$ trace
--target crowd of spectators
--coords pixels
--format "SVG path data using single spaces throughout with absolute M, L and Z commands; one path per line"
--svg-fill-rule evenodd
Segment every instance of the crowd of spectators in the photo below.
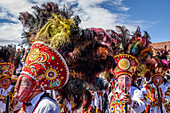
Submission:
M 23 48 L 19 49 L 21 48 L 18 48 L 15 53 L 15 57 L 14 62 L 15 68 L 14 75 L 15 75 L 19 76 L 22 68 L 26 60 L 26 58 L 28 54 L 30 49 L 28 47 L 27 49 Z

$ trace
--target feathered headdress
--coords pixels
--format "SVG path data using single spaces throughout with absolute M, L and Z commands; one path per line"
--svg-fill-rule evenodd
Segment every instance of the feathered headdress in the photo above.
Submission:
M 147 76 L 152 77 L 156 75 L 154 74 L 162 73 L 162 74 L 160 75 L 164 75 L 163 73 L 165 72 L 165 74 L 168 68 L 167 56 L 168 54 L 166 50 L 166 46 L 165 45 L 165 49 L 160 51 L 156 49 L 151 45 L 153 44 L 149 41 L 150 37 L 149 35 L 145 30 L 144 33 L 145 33 L 144 36 L 141 36 L 140 30 L 138 26 L 137 30 L 130 41 L 129 47 L 128 49 L 128 53 L 129 53 L 137 58 L 139 62 L 139 65 L 136 72 L 137 72 L 138 76 L 146 77 Z M 140 35 L 135 35 L 138 34 Z
M 42 8 L 41 8 L 37 6 L 33 6 L 32 9 L 34 9 L 33 15 L 27 12 L 21 12 L 19 18 L 23 25 L 23 31 L 22 38 L 24 39 L 22 43 L 25 44 L 25 43 L 30 45 L 35 41 L 43 41 L 49 44 L 54 47 L 60 48 L 56 46 L 63 46 L 64 43 L 69 41 L 69 39 L 68 38 L 72 31 L 73 32 L 78 30 L 74 27 L 81 22 L 78 16 L 75 16 L 72 21 L 72 19 L 70 19 L 73 13 L 71 10 L 71 5 L 69 8 L 65 7 L 64 8 L 60 10 L 58 7 L 58 4 L 57 4 L 51 2 L 44 4 L 42 4 Z M 54 35 L 57 33 L 59 35 Z M 37 34 L 38 32 L 38 36 Z
M 148 40 L 150 40 L 150 38 L 149 34 L 145 31 L 143 37 L 141 34 L 140 27 L 137 27 L 136 31 L 133 35 L 130 35 L 128 30 L 125 27 L 117 26 L 118 29 L 121 33 L 117 35 L 116 40 L 118 46 L 117 50 L 117 54 L 120 54 L 120 58 L 118 58 L 118 61 L 120 61 L 121 55 L 122 53 L 125 57 L 127 54 L 136 58 L 136 60 L 139 64 L 137 66 L 134 71 L 135 73 L 134 75 L 140 76 L 144 77 L 146 72 L 148 76 L 148 71 L 153 70 L 155 69 L 158 64 L 155 58 L 159 55 L 159 53 L 156 49 L 152 47 L 152 43 Z M 117 69 L 118 67 L 120 71 L 121 72 L 120 66 L 121 62 L 116 62 L 118 63 Z M 127 61 L 132 62 L 128 59 L 125 60 Z M 132 66 L 129 66 L 128 71 L 130 68 Z M 125 70 L 122 70 L 123 73 Z M 132 63 L 129 63 L 129 64 L 130 65 Z M 133 74 L 132 72 L 131 77 Z M 129 37 L 131 36 L 131 38 Z
M 127 30 L 124 26 L 120 27 L 122 26 L 116 26 L 118 29 L 120 33 L 117 37 L 116 39 L 117 41 L 117 45 L 120 47 L 116 50 L 118 50 L 117 54 L 119 55 L 114 56 L 114 60 L 116 61 L 117 65 L 117 66 L 114 70 L 113 72 L 116 78 L 123 74 L 130 75 L 128 76 L 132 77 L 136 70 L 138 66 L 138 60 L 133 56 L 128 53 L 128 48 L 130 41 L 130 36 L 128 28 Z
M 137 75 L 137 76 L 141 76 L 144 77 L 144 74 L 148 71 L 148 67 L 152 67 L 154 64 L 154 60 L 149 56 L 152 55 L 153 51 L 152 51 L 153 49 L 151 45 L 151 42 L 149 41 L 150 37 L 148 33 L 145 30 L 144 34 L 145 33 L 143 37 L 141 34 L 140 29 L 138 26 L 137 29 L 133 36 L 132 35 L 132 39 L 130 39 L 130 42 L 128 48 L 128 53 L 134 56 L 138 59 L 139 63 L 139 65 L 136 71 Z
M 20 13 L 20 19 L 23 24 L 24 29 L 25 33 L 30 35 L 25 35 L 30 44 L 34 43 L 34 48 L 38 48 L 37 44 L 42 45 L 33 41 L 42 41 L 47 44 L 43 44 L 45 48 L 48 47 L 55 49 L 62 55 L 68 67 L 69 71 L 69 79 L 67 83 L 62 87 L 61 92 L 63 96 L 66 94 L 72 94 L 74 98 L 75 109 L 80 107 L 83 99 L 83 95 L 86 89 L 84 83 L 87 82 L 93 82 L 98 74 L 99 73 L 106 70 L 109 70 L 114 67 L 115 64 L 113 58 L 109 53 L 111 53 L 109 47 L 105 43 L 101 43 L 98 39 L 100 36 L 100 34 L 96 33 L 95 30 L 85 29 L 81 30 L 78 25 L 81 21 L 78 16 L 72 18 L 72 11 L 68 8 L 65 7 L 64 10 L 59 10 L 58 5 L 53 3 L 44 4 L 42 8 L 37 7 L 33 7 L 36 11 L 34 16 L 24 16 L 27 15 L 32 15 L 27 13 Z M 36 60 L 32 60 L 26 64 L 32 66 L 42 64 L 40 63 L 32 63 L 35 62 L 40 62 L 40 58 L 41 59 L 45 60 L 46 58 L 42 50 L 35 55 L 38 56 Z M 40 80 L 45 78 L 47 74 L 50 80 L 51 77 L 57 77 L 57 73 L 54 72 L 54 70 L 49 71 L 46 75 L 38 75 Z M 52 57 L 48 57 L 49 60 L 53 59 Z M 50 68 L 57 68 L 55 65 Z M 34 54 L 30 51 L 30 54 L 34 56 Z M 34 70 L 36 69 L 32 68 L 30 69 Z M 29 61 L 31 57 L 27 60 Z M 25 30 L 27 27 L 27 31 Z M 55 75 L 51 73 L 55 73 Z M 38 49 L 35 50 L 38 51 Z M 35 72 L 37 71 L 32 71 Z

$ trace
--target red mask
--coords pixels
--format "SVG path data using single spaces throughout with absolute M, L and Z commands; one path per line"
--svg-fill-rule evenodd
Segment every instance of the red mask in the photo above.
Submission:
M 16 85 L 15 89 L 14 98 L 21 102 L 25 102 L 29 97 L 32 91 L 33 87 L 35 83 L 35 81 L 33 81 L 29 76 L 25 76 L 23 73 L 23 75 L 19 75 L 21 76 L 19 77 L 17 82 Z
M 164 79 L 163 79 L 161 75 L 157 75 L 153 77 L 152 80 L 155 86 L 158 86 L 162 84 Z
M 124 93 L 125 91 L 125 86 L 128 92 L 129 88 L 130 89 L 132 81 L 132 78 L 127 75 L 120 75 L 117 79 L 118 85 L 121 91 L 122 90 Z

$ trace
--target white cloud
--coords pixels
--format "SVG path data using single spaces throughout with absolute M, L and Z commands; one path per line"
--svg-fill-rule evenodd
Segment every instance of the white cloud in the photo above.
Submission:
M 123 0 L 115 0 L 112 2 L 116 5 L 122 5 Z
M 127 11 L 131 8 L 129 7 L 125 7 L 127 6 L 123 4 L 123 1 L 125 0 L 113 0 L 112 2 L 116 7 L 118 10 L 123 11 Z
M 0 3 L 0 7 L 2 8 L 2 12 L 6 14 L 6 17 L 9 17 L 9 13 L 10 14 L 10 18 L 5 18 L 6 19 L 17 22 L 19 20 L 17 19 L 19 15 L 19 12 L 23 11 L 27 11 L 31 9 L 30 8 L 32 4 L 30 3 L 26 0 L 1 0 Z
M 111 12 L 108 7 L 108 10 L 100 6 L 105 2 L 109 3 L 110 6 L 116 5 L 117 10 L 126 11 L 127 11 L 131 8 L 126 7 L 123 3 L 123 0 L 89 0 L 91 1 L 83 0 L 55 0 L 56 4 L 57 2 L 60 8 L 65 4 L 69 2 L 71 5 L 75 5 L 78 6 L 73 9 L 75 13 L 75 15 L 79 15 L 82 21 L 80 25 L 83 28 L 100 27 L 106 29 L 115 29 L 116 24 L 117 25 L 125 25 L 130 31 L 134 31 L 135 30 L 137 25 L 135 24 L 142 24 L 143 26 L 144 21 L 134 21 L 129 21 L 128 18 L 131 15 L 127 15 Z M 0 19 L 6 19 L 14 22 L 12 23 L 0 23 L 0 45 L 3 45 L 9 42 L 10 43 L 19 43 L 21 40 L 21 32 L 22 26 L 18 20 L 19 12 L 23 12 L 27 11 L 31 12 L 31 6 L 32 6 L 36 5 L 41 6 L 42 3 L 50 2 L 54 2 L 54 0 L 1 0 L 0 3 Z
M 119 10 L 123 11 L 127 11 L 131 8 L 125 6 L 121 6 L 120 8 L 119 6 Z
M 21 38 L 21 31 L 22 33 L 21 29 L 21 25 L 20 24 L 8 23 L 2 23 L 4 24 L 0 24 L 0 30 L 1 28 L 0 35 L 1 33 L 0 38 L 0 45 L 9 44 L 15 43 L 16 44 L 20 43 L 21 39 L 20 36 Z

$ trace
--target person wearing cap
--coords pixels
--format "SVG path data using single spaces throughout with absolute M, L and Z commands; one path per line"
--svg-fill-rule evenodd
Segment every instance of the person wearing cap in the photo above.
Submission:
M 163 68 L 161 67 L 157 67 L 154 69 L 154 73 L 151 73 L 151 82 L 146 85 L 145 87 L 141 89 L 144 94 L 145 98 L 145 100 L 147 108 L 146 109 L 146 113 L 169 113 L 170 111 L 170 106 L 169 108 L 170 102 L 170 85 L 164 78 L 165 72 L 167 71 L 163 71 Z
M 50 45 L 38 41 L 33 43 L 29 53 L 26 59 L 26 62 L 21 72 L 21 74 L 16 84 L 14 98 L 23 103 L 22 107 L 20 111 L 22 112 L 31 113 L 43 113 L 41 112 L 50 113 L 60 113 L 60 108 L 58 104 L 51 98 L 49 96 L 45 91 L 46 90 L 56 89 L 60 88 L 66 84 L 68 80 L 69 75 L 69 71 L 66 63 L 64 59 L 59 52 L 51 47 L 48 46 Z
M 109 112 L 112 113 L 122 113 L 126 112 L 131 113 L 140 113 L 144 111 L 145 107 L 145 105 L 143 101 L 143 95 L 141 91 L 138 88 L 131 86 L 132 82 L 132 77 L 138 66 L 138 60 L 134 57 L 128 54 L 119 54 L 121 55 L 116 55 L 114 58 L 117 64 L 117 66 L 113 71 L 116 78 L 117 83 L 118 85 L 113 89 L 112 90 L 108 97 L 110 105 L 110 109 Z

